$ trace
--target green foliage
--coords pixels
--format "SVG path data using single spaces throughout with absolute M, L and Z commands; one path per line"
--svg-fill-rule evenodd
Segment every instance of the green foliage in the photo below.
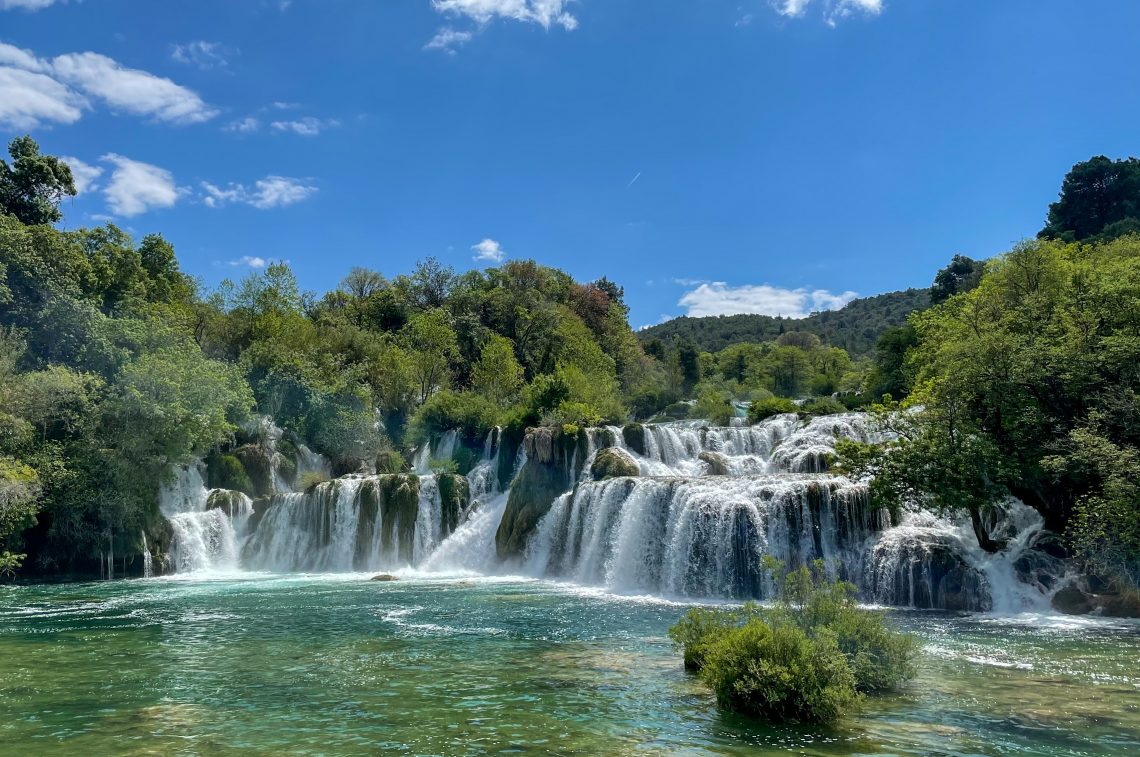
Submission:
M 1069 241 L 1094 240 L 1108 242 L 1123 236 L 1140 232 L 1140 160 L 1131 157 L 1124 160 L 1111 160 L 1104 156 L 1096 156 L 1087 161 L 1074 165 L 1063 181 L 1059 199 L 1049 207 L 1047 223 L 1039 237 Z
M 299 476 L 296 486 L 299 490 L 309 492 L 329 480 L 328 476 L 323 472 L 319 471 L 306 471 Z
M 492 333 L 483 346 L 478 360 L 473 367 L 472 374 L 473 389 L 498 404 L 507 404 L 515 398 L 522 384 L 523 378 L 523 369 L 516 358 L 512 341 L 504 337 Z
M 76 189 L 70 167 L 59 158 L 40 154 L 38 144 L 28 135 L 11 140 L 8 150 L 13 164 L 0 160 L 0 213 L 10 214 L 27 225 L 51 224 L 61 220 L 59 205 L 63 197 L 76 195 Z
M 708 419 L 711 424 L 719 426 L 727 426 L 735 416 L 735 411 L 730 401 L 731 397 L 725 392 L 710 388 L 699 392 L 696 405 L 692 408 L 691 413 L 694 417 Z
M 838 400 L 829 396 L 824 397 L 814 397 L 807 400 L 799 407 L 799 411 L 805 414 L 814 416 L 834 414 L 846 412 L 846 406 Z
M 932 305 L 938 305 L 958 293 L 968 291 L 976 287 L 984 271 L 984 264 L 965 256 L 956 254 L 948 265 L 937 273 L 931 288 L 930 296 Z
M 842 718 L 864 695 L 894 692 L 914 675 L 918 644 L 914 638 L 888 629 L 882 613 L 857 606 L 852 585 L 827 581 L 820 563 L 810 569 L 802 567 L 777 580 L 780 595 L 770 609 L 751 604 L 735 610 L 692 609 L 670 631 L 670 636 L 683 650 L 686 667 L 697 672 L 716 694 L 718 703 L 726 708 L 776 721 L 832 723 Z M 778 574 L 783 567 L 771 561 L 768 567 Z
M 420 442 L 454 429 L 470 440 L 480 440 L 499 422 L 501 412 L 496 403 L 486 396 L 472 392 L 461 392 L 441 391 L 430 398 L 416 411 L 412 421 L 412 439 Z
M 214 453 L 207 458 L 207 479 L 210 487 L 243 492 L 251 496 L 255 495 L 255 489 L 240 459 L 231 454 L 220 454 Z
M 788 413 L 798 413 L 800 409 L 794 402 L 788 399 L 777 397 L 769 397 L 752 402 L 748 410 L 748 422 L 754 424 L 773 416 Z

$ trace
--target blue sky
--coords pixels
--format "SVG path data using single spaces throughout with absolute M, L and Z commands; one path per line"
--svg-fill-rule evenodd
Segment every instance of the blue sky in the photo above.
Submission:
M 1037 232 L 1069 166 L 1094 154 L 1136 155 L 1140 112 L 1140 3 L 1130 0 L 479 0 L 197 0 L 185 3 L 114 0 L 0 0 L 0 136 L 31 132 L 47 152 L 72 157 L 86 187 L 65 209 L 69 227 L 112 220 L 139 236 L 159 230 L 174 243 L 184 268 L 211 285 L 274 259 L 289 260 L 305 288 L 325 291 L 357 264 L 395 276 L 429 255 L 463 270 L 505 257 L 533 258 L 587 281 L 605 275 L 625 286 L 635 328 L 683 313 L 764 312 L 792 315 L 841 304 L 851 297 L 926 284 L 955 252 L 986 258 Z

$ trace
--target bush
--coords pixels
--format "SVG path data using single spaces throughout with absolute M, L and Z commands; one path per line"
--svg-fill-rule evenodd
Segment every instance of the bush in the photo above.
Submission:
M 460 392 L 442 391 L 433 395 L 416 411 L 412 420 L 413 440 L 425 441 L 432 436 L 455 430 L 467 439 L 480 440 L 498 423 L 500 410 L 492 400 L 471 392 Z
M 812 569 L 800 568 L 778 581 L 781 593 L 771 609 L 749 603 L 739 610 L 692 609 L 670 631 L 670 638 L 683 649 L 685 667 L 696 671 L 715 693 L 720 706 L 777 721 L 832 723 L 840 719 L 864 695 L 894 691 L 913 676 L 917 645 L 915 638 L 887 628 L 883 613 L 857 607 L 852 585 L 825 580 L 821 563 Z M 782 567 L 771 561 L 768 569 L 778 572 Z
M 800 410 L 804 413 L 811 415 L 829 415 L 847 412 L 847 408 L 844 404 L 832 397 L 827 396 L 825 397 L 815 397 L 810 399 L 801 406 Z
M 788 413 L 797 413 L 800 408 L 791 400 L 775 396 L 757 401 L 753 401 L 748 410 L 748 419 L 750 423 L 757 423 L 770 417 Z
M 307 471 L 298 477 L 297 482 L 297 488 L 303 491 L 307 492 L 328 481 L 328 477 L 323 471 Z

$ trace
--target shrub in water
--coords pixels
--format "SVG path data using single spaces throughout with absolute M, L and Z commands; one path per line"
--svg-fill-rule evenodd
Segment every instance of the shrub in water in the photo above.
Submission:
M 778 581 L 781 593 L 771 608 L 764 608 L 751 603 L 738 610 L 692 609 L 670 631 L 670 637 L 683 648 L 686 667 L 696 671 L 715 693 L 719 704 L 727 708 L 777 721 L 831 723 L 841 718 L 863 695 L 892 692 L 913 676 L 918 644 L 913 637 L 890 630 L 884 623 L 884 612 L 858 608 L 851 584 L 827 581 L 820 563 L 812 569 L 800 568 Z M 781 566 L 773 562 L 768 567 L 778 574 Z
M 773 416 L 788 413 L 797 413 L 800 409 L 792 400 L 775 396 L 752 402 L 748 410 L 748 422 L 756 423 Z

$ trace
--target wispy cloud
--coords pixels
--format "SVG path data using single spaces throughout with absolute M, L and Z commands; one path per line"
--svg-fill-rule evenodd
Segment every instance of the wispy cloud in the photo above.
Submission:
M 567 11 L 568 0 L 432 0 L 433 7 L 441 13 L 468 17 L 483 25 L 497 18 L 536 23 L 547 29 L 554 25 L 558 25 L 568 30 L 574 30 L 578 24 L 576 18 Z
M 198 67 L 204 70 L 227 67 L 229 63 L 228 59 L 239 52 L 228 48 L 219 43 L 202 40 L 196 40 L 183 44 L 174 44 L 171 49 L 171 58 L 177 62 Z
M 439 29 L 437 33 L 428 43 L 424 45 L 424 50 L 441 50 L 453 55 L 456 53 L 456 49 L 470 41 L 474 36 L 473 32 L 456 30 L 446 26 Z
M 29 129 L 52 123 L 73 124 L 98 101 L 114 111 L 149 117 L 157 121 L 178 124 L 202 122 L 214 117 L 218 111 L 206 103 L 195 92 L 168 79 L 141 70 L 129 68 L 106 56 L 93 52 L 71 53 L 48 59 L 38 57 L 31 51 L 0 43 L 0 124 L 18 129 Z
M 257 117 L 250 116 L 249 116 L 229 122 L 223 127 L 223 131 L 238 133 L 252 133 L 256 132 L 260 129 L 261 123 Z
M 62 160 L 70 167 L 78 196 L 98 189 L 96 181 L 103 173 L 103 169 L 97 166 L 92 165 L 72 156 L 60 156 Z
M 694 317 L 750 313 L 798 319 L 817 311 L 838 309 L 857 297 L 857 293 L 851 291 L 835 294 L 827 290 L 802 288 L 794 289 L 775 287 L 767 284 L 732 287 L 723 282 L 703 282 L 680 298 L 678 305 L 687 308 L 687 315 Z
M 792 18 L 803 18 L 810 7 L 819 7 L 824 20 L 829 26 L 834 26 L 841 20 L 856 14 L 861 14 L 871 16 L 878 16 L 884 9 L 884 0 L 769 0 L 772 7 L 781 15 Z
M 454 55 L 457 48 L 469 42 L 475 34 L 492 21 L 500 19 L 536 24 L 545 29 L 557 26 L 571 32 L 578 27 L 578 19 L 567 10 L 571 0 L 432 0 L 432 6 L 438 13 L 457 18 L 465 18 L 478 24 L 479 28 L 475 31 L 457 30 L 449 26 L 441 27 L 433 38 L 424 46 L 424 50 L 442 50 Z
M 239 183 L 230 183 L 223 187 L 207 182 L 201 182 L 204 204 L 212 208 L 219 208 L 229 204 L 243 204 L 259 209 L 270 209 L 284 207 L 301 202 L 309 198 L 318 191 L 316 187 L 301 180 L 283 176 L 271 175 L 257 181 L 251 188 Z
M 502 262 L 506 254 L 498 241 L 487 238 L 470 248 L 476 253 L 472 259 L 481 262 Z
M 182 193 L 176 185 L 172 173 L 155 165 L 136 161 L 114 153 L 102 156 L 101 160 L 111 164 L 113 168 L 110 180 L 103 192 L 109 207 L 115 215 L 126 217 L 134 216 L 155 208 L 166 208 L 174 205 Z
M 296 134 L 302 136 L 311 137 L 319 135 L 322 131 L 340 126 L 339 120 L 331 119 L 324 120 L 313 117 L 305 117 L 297 120 L 281 121 L 275 121 L 271 123 L 271 128 L 279 132 Z
M 0 10 L 20 9 L 30 11 L 37 11 L 50 6 L 54 4 L 58 0 L 0 0 Z M 61 1 L 66 2 L 66 0 Z

